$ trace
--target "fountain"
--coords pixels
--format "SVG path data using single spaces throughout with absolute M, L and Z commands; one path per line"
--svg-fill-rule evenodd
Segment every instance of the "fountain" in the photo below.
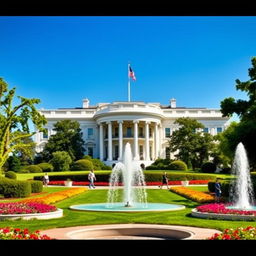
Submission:
M 123 159 L 123 163 L 119 162 L 115 165 L 110 176 L 109 188 L 108 193 L 107 203 L 89 204 L 76 205 L 70 206 L 70 209 L 88 211 L 99 211 L 122 212 L 161 211 L 166 211 L 181 210 L 186 207 L 182 205 L 171 204 L 157 203 L 147 203 L 147 197 L 146 186 L 143 172 L 138 162 L 132 160 L 133 158 L 130 144 L 126 143 L 124 151 Z M 123 194 L 122 202 L 118 202 L 119 194 L 123 190 Z M 123 189 L 118 186 L 122 180 L 123 185 Z
M 227 207 L 231 209 L 246 210 L 256 210 L 256 208 L 254 205 L 254 197 L 253 188 L 251 180 L 248 160 L 247 156 L 246 151 L 242 143 L 240 142 L 236 148 L 234 161 L 233 163 L 232 174 L 236 176 L 236 178 L 232 183 L 231 185 L 230 196 L 232 206 Z
M 232 174 L 236 177 L 231 183 L 229 197 L 230 204 L 223 204 L 225 203 L 217 204 L 212 204 L 204 205 L 192 210 L 192 216 L 202 218 L 224 219 L 235 220 L 256 220 L 256 207 L 254 203 L 254 196 L 252 183 L 251 181 L 249 165 L 247 156 L 246 151 L 241 141 L 237 146 L 235 153 L 235 157 L 233 163 L 232 170 Z

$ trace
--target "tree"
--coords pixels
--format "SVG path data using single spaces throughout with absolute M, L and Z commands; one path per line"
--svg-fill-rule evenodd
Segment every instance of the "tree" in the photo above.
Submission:
M 78 160 L 82 158 L 84 154 L 84 141 L 82 137 L 82 133 L 80 128 L 80 124 L 76 121 L 66 120 L 61 120 L 63 121 L 59 121 L 54 125 L 54 129 L 53 130 L 57 133 L 50 137 L 43 150 L 42 155 L 44 160 L 48 161 L 52 158 L 52 154 L 57 151 L 67 151 L 73 161 Z
M 193 170 L 197 167 L 201 167 L 203 161 L 208 160 L 210 153 L 214 146 L 213 138 L 210 134 L 199 131 L 204 128 L 203 124 L 202 124 L 197 121 L 193 119 L 187 118 L 179 118 L 174 122 L 180 126 L 178 130 L 174 131 L 171 137 L 169 142 L 170 148 L 170 152 L 176 153 L 175 157 L 180 160 L 184 161 L 188 165 L 191 163 Z
M 63 151 L 57 151 L 52 154 L 53 156 L 49 163 L 54 167 L 54 171 L 68 171 L 72 162 L 70 155 L 67 152 Z
M 20 103 L 13 107 L 13 102 L 16 90 L 15 87 L 9 90 L 8 89 L 8 84 L 0 77 L 0 171 L 11 153 L 18 150 L 25 150 L 32 145 L 28 143 L 24 143 L 24 139 L 33 136 L 36 132 L 31 132 L 29 128 L 29 120 L 33 121 L 32 122 L 39 131 L 44 131 L 43 125 L 47 122 L 44 116 L 41 115 L 36 109 L 34 105 L 40 103 L 40 100 L 35 98 L 30 99 L 18 96 Z
M 255 140 L 256 142 L 256 57 L 251 58 L 252 67 L 248 69 L 248 73 L 250 78 L 248 81 L 242 82 L 238 79 L 236 79 L 236 89 L 247 93 L 248 100 L 242 100 L 240 99 L 236 100 L 232 97 L 226 98 L 221 102 L 221 111 L 224 117 L 225 116 L 231 117 L 235 113 L 240 117 L 240 121 L 233 131 L 233 141 L 230 141 L 229 150 L 234 152 L 236 147 L 239 142 L 243 143 L 248 153 L 249 161 L 252 166 L 256 167 Z

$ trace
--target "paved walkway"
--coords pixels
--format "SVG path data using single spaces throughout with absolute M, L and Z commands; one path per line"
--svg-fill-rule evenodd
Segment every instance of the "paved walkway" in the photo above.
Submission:
M 136 236 L 140 231 L 138 230 L 146 228 L 152 230 L 152 232 L 156 234 L 153 230 L 162 230 L 163 234 L 166 230 L 170 230 L 179 233 L 179 231 L 189 232 L 190 236 L 184 240 L 203 240 L 210 237 L 216 233 L 220 233 L 220 231 L 213 229 L 202 228 L 186 226 L 170 225 L 145 224 L 111 224 L 109 225 L 100 225 L 82 226 L 62 228 L 58 228 L 46 230 L 41 231 L 41 234 L 45 234 L 53 238 L 62 240 L 81 239 L 93 239 L 93 234 L 94 234 L 95 239 L 126 239 L 131 240 L 137 239 L 135 240 L 142 239 L 157 239 L 157 237 L 149 237 L 143 236 L 145 237 Z M 127 236 L 121 236 L 117 230 L 120 229 L 126 229 L 130 228 L 134 229 L 136 234 Z M 104 236 L 106 229 L 107 232 L 112 231 L 111 237 L 109 232 Z

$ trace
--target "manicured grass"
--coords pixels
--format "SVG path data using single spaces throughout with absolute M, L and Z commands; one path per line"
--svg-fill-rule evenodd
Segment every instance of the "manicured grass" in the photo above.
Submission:
M 190 211 L 199 204 L 173 193 L 166 189 L 147 189 L 148 197 L 148 202 L 154 202 L 169 203 L 185 205 L 186 209 L 178 211 L 170 212 L 118 213 L 104 212 L 87 212 L 73 211 L 69 209 L 69 205 L 89 203 L 102 203 L 107 201 L 107 190 L 95 190 L 91 190 L 60 202 L 55 205 L 64 210 L 64 216 L 63 218 L 48 220 L 32 220 L 0 221 L 0 227 L 6 227 L 6 226 L 22 228 L 28 228 L 32 231 L 38 229 L 40 230 L 59 227 L 67 227 L 71 226 L 105 224 L 130 223 L 140 223 L 161 224 L 178 225 L 211 228 L 222 230 L 226 228 L 232 228 L 252 226 L 256 226 L 256 222 L 240 221 L 232 221 L 200 219 L 199 218 L 191 217 Z M 204 187 L 196 186 L 192 189 L 200 190 L 207 189 Z

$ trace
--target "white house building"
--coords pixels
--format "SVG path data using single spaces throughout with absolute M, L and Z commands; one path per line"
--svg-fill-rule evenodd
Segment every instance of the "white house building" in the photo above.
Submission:
M 187 117 L 195 119 L 200 122 L 205 126 L 204 132 L 207 132 L 213 135 L 223 131 L 227 126 L 229 122 L 229 118 L 223 117 L 219 109 L 196 108 L 176 107 L 176 99 L 171 99 L 169 105 L 164 106 L 159 103 L 129 102 L 100 103 L 95 106 L 89 106 L 89 99 L 84 99 L 81 108 L 65 108 L 49 110 L 42 109 L 38 111 L 45 116 L 48 122 L 46 126 L 48 133 L 44 134 L 37 131 L 35 138 L 37 152 L 41 152 L 49 137 L 54 134 L 54 124 L 58 121 L 67 119 L 78 121 L 83 133 L 83 138 L 85 142 L 86 154 L 90 155 L 94 158 L 98 158 L 109 165 L 122 160 L 124 146 L 128 141 L 131 145 L 133 158 L 146 166 L 151 164 L 156 158 L 170 158 L 169 145 L 168 141 L 170 136 L 174 130 L 178 129 L 178 126 L 174 123 L 177 118 L 182 117 Z

